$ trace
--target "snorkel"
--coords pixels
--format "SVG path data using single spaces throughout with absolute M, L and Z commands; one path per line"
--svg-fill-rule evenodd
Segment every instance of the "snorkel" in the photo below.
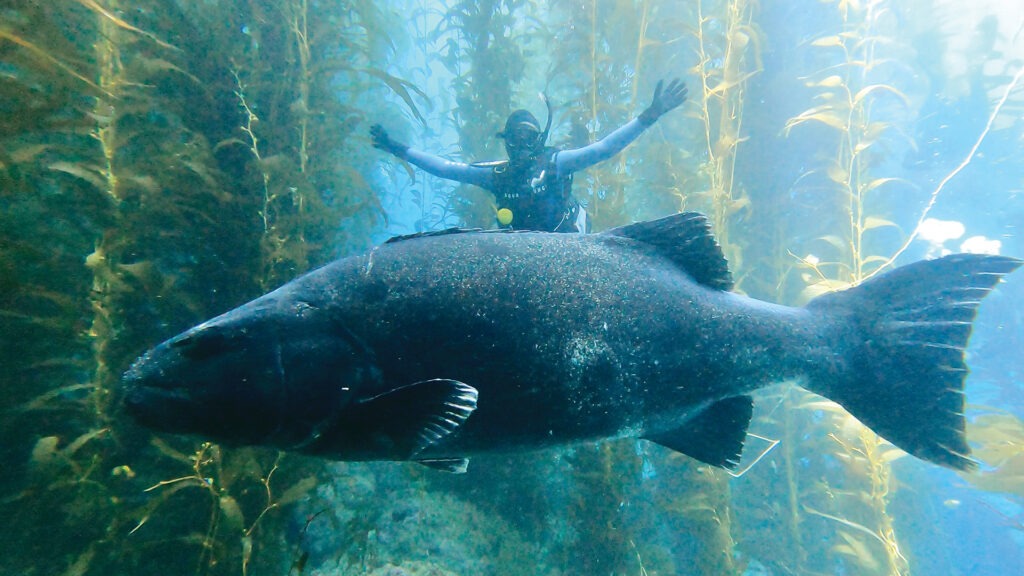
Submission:
M 545 127 L 539 139 L 539 143 L 541 148 L 545 146 L 550 132 L 553 118 L 553 108 L 550 101 L 544 92 L 540 92 L 539 96 L 546 106 L 546 111 L 547 115 Z

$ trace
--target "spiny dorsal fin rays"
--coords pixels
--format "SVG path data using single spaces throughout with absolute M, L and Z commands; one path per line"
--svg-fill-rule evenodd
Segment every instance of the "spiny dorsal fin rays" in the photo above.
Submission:
M 601 236 L 613 238 L 628 238 L 639 243 L 637 247 L 666 258 L 684 271 L 697 282 L 713 289 L 727 291 L 733 288 L 733 280 L 723 253 L 712 232 L 706 216 L 695 211 L 671 215 L 657 220 L 627 225 L 601 232 Z

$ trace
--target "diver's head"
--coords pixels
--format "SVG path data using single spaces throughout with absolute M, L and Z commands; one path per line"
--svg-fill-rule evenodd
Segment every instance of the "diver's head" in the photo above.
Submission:
M 526 110 L 520 109 L 515 111 L 508 117 L 503 131 L 496 135 L 505 140 L 505 146 L 510 160 L 521 160 L 535 156 L 544 146 L 544 134 L 538 121 L 533 114 Z

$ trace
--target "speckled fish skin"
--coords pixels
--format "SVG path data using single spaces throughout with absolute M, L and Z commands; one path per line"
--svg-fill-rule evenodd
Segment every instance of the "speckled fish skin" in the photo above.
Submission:
M 340 263 L 332 276 L 352 279 L 335 300 L 360 329 L 360 336 L 377 354 L 387 387 L 439 377 L 465 382 L 479 390 L 479 405 L 462 433 L 443 449 L 472 452 L 494 448 L 534 447 L 615 436 L 640 436 L 643 432 L 678 426 L 689 413 L 722 398 L 740 394 L 761 384 L 793 376 L 815 359 L 792 352 L 796 344 L 825 338 L 825 330 L 802 310 L 780 307 L 700 286 L 662 257 L 630 248 L 631 240 L 610 236 L 486 233 L 440 236 L 381 246 L 366 257 Z
M 875 350 L 882 338 L 870 327 L 891 315 L 875 298 L 904 297 L 898 286 L 965 285 L 974 303 L 966 317 L 959 302 L 951 356 L 961 358 L 978 300 L 1021 261 L 1000 257 L 977 257 L 940 266 L 920 262 L 917 270 L 897 271 L 864 286 L 818 299 L 804 309 L 776 305 L 724 291 L 731 283 L 716 243 L 705 258 L 722 261 L 721 273 L 685 270 L 671 247 L 653 246 L 637 233 L 688 227 L 681 237 L 700 236 L 707 222 L 691 214 L 593 235 L 491 232 L 440 233 L 385 243 L 367 253 L 336 261 L 156 347 L 137 361 L 124 377 L 128 409 L 141 423 L 165 431 L 197 434 L 228 443 L 269 445 L 341 460 L 417 460 L 426 463 L 491 451 L 526 450 L 581 441 L 623 437 L 646 437 L 715 465 L 735 466 L 750 415 L 748 392 L 790 378 L 843 404 L 862 420 L 914 454 L 954 468 L 969 467 L 962 423 L 962 394 L 936 391 L 919 414 L 893 413 L 891 396 L 920 380 L 883 365 L 865 384 L 863 362 L 876 363 L 893 349 Z M 933 297 L 926 294 L 897 309 L 919 309 Z M 920 361 L 957 365 L 954 359 L 928 356 Z
M 538 446 L 568 441 L 630 434 L 637 435 L 664 414 L 673 426 L 690 410 L 702 404 L 741 391 L 732 381 L 707 382 L 709 369 L 730 362 L 726 349 L 713 342 L 731 298 L 702 289 L 655 258 L 626 250 L 607 238 L 534 234 L 481 234 L 437 238 L 383 247 L 347 271 L 349 278 L 368 270 L 359 284 L 366 297 L 357 296 L 345 303 L 363 327 L 362 337 L 378 355 L 395 361 L 382 363 L 388 385 L 442 376 L 470 384 L 481 392 L 477 410 L 451 448 L 472 451 L 496 447 Z M 697 309 L 713 311 L 702 316 Z

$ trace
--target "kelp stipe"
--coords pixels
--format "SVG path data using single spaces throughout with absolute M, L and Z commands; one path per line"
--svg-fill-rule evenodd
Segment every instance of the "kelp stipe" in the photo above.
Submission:
M 551 88 L 549 95 L 556 104 L 553 145 L 574 148 L 586 146 L 627 121 L 640 110 L 634 108 L 639 88 L 649 84 L 640 81 L 639 74 L 631 74 L 636 66 L 647 69 L 644 59 L 645 43 L 635 32 L 647 19 L 654 3 L 646 0 L 639 8 L 630 2 L 602 2 L 589 0 L 584 2 L 557 3 L 551 13 L 557 20 L 550 28 L 550 43 L 559 47 L 552 54 L 545 80 Z M 644 190 L 635 174 L 631 176 L 632 167 L 636 164 L 636 146 L 650 135 L 646 135 L 612 159 L 574 174 L 574 195 L 585 204 L 595 231 L 628 223 L 627 204 L 632 189 Z M 560 130 L 565 122 L 569 123 L 568 134 L 560 141 Z M 651 195 L 649 191 L 642 191 L 644 197 Z
M 160 515 L 168 513 L 166 508 L 183 501 L 179 491 L 186 490 L 188 502 L 208 498 L 205 530 L 179 536 L 183 544 L 199 545 L 195 568 L 196 574 L 211 573 L 221 564 L 239 568 L 242 574 L 247 574 L 257 551 L 257 530 L 269 513 L 286 506 L 307 495 L 317 485 L 317 477 L 312 474 L 289 484 L 282 492 L 274 478 L 284 456 L 279 454 L 271 461 L 255 450 L 237 449 L 227 454 L 217 445 L 205 441 L 191 454 L 183 453 L 155 438 L 152 445 L 163 455 L 191 469 L 188 474 L 159 481 L 142 491 L 151 495 L 144 506 L 136 512 L 137 522 L 128 532 L 129 537 L 144 528 L 155 516 L 160 523 Z M 190 530 L 186 524 L 181 529 Z
M 525 103 L 518 103 L 513 87 L 523 78 L 525 63 L 521 44 L 523 40 L 515 15 L 523 15 L 531 5 L 523 0 L 498 0 L 493 2 L 460 2 L 446 6 L 443 18 L 434 33 L 437 37 L 448 40 L 439 59 L 453 77 L 451 84 L 456 106 L 449 113 L 455 124 L 464 161 L 471 162 L 502 158 L 501 140 L 494 137 L 513 108 L 528 107 Z M 487 192 L 473 186 L 463 185 L 458 187 L 449 200 L 448 210 L 470 226 L 492 227 L 497 209 Z
M 374 7 L 360 3 L 338 2 L 310 5 L 306 0 L 291 0 L 277 5 L 249 2 L 248 21 L 241 25 L 253 42 L 248 46 L 236 46 L 228 53 L 231 89 L 241 121 L 215 145 L 220 154 L 238 154 L 228 149 L 237 147 L 250 157 L 239 163 L 246 168 L 240 175 L 262 200 L 256 214 L 262 228 L 260 246 L 262 263 L 261 288 L 270 289 L 331 258 L 339 235 L 360 236 L 381 220 L 383 213 L 378 199 L 357 170 L 352 154 L 346 154 L 350 137 L 362 128 L 354 120 L 360 113 L 352 104 L 361 94 L 359 89 L 347 90 L 344 99 L 336 95 L 339 79 L 354 87 L 365 77 L 391 78 L 370 63 L 373 37 L 343 38 L 347 25 L 331 14 L 347 14 L 352 21 L 371 25 L 376 19 Z M 338 222 L 347 223 L 338 232 Z
M 572 509 L 573 527 L 592 541 L 581 540 L 565 552 L 574 557 L 587 557 L 587 572 L 636 573 L 639 569 L 673 572 L 685 556 L 689 569 L 697 565 L 720 569 L 731 564 L 730 514 L 724 475 L 696 473 L 701 466 L 684 458 L 663 466 L 666 451 L 653 447 L 645 458 L 660 473 L 656 479 L 643 479 L 643 463 L 633 442 L 615 442 L 576 449 L 570 459 L 573 490 L 580 495 Z M 554 102 L 579 103 L 565 110 L 570 130 L 565 147 L 585 146 L 629 121 L 647 105 L 658 80 L 679 77 L 689 81 L 691 101 L 697 93 L 688 74 L 687 45 L 666 41 L 688 31 L 686 24 L 696 18 L 691 8 L 654 2 L 587 2 L 558 4 L 556 14 L 564 24 L 552 26 L 554 50 L 548 78 Z M 661 120 L 616 157 L 574 175 L 574 194 L 585 203 L 596 230 L 627 223 L 632 219 L 662 215 L 678 206 L 677 192 L 693 185 L 688 176 L 692 135 L 685 127 L 690 101 Z M 672 526 L 689 548 L 667 552 L 652 540 L 659 526 Z M 648 518 L 629 518 L 628 510 L 615 502 L 625 503 Z M 648 502 L 644 495 L 658 494 Z
M 572 110 L 569 146 L 582 146 L 606 134 L 644 108 L 658 79 L 680 77 L 689 82 L 689 101 L 664 118 L 614 159 L 594 166 L 576 175 L 575 193 L 587 203 L 596 230 L 685 208 L 714 212 L 715 202 L 731 215 L 739 208 L 723 199 L 732 192 L 731 182 L 727 193 L 703 193 L 715 186 L 702 164 L 741 128 L 743 82 L 750 71 L 759 68 L 756 39 L 729 50 L 727 38 L 749 38 L 751 13 L 738 2 L 712 2 L 703 15 L 695 8 L 650 1 L 637 4 L 588 2 L 559 6 L 561 17 L 570 23 L 573 33 L 558 34 L 551 83 L 563 89 L 569 102 L 584 94 L 581 110 Z M 727 475 L 710 472 L 707 467 L 684 458 L 672 458 L 659 448 L 649 450 L 650 465 L 661 471 L 656 480 L 642 480 L 638 469 L 633 476 L 603 479 L 602 483 L 623 493 L 658 495 L 645 509 L 656 521 L 624 523 L 619 529 L 631 537 L 616 536 L 617 548 L 629 543 L 621 571 L 634 572 L 638 555 L 650 569 L 671 565 L 672 559 L 718 572 L 736 570 Z M 651 525 L 673 525 L 681 535 L 678 546 L 693 546 L 662 558 L 649 538 Z M 731 179 L 738 137 L 722 151 L 720 167 Z M 613 445 L 601 449 L 627 461 L 635 461 L 634 447 Z M 698 28 L 714 20 L 716 32 L 705 37 L 703 62 L 699 54 L 701 38 Z M 715 62 L 728 52 L 728 71 L 723 71 Z M 601 491 L 597 476 L 590 473 L 588 484 Z M 726 86 L 725 75 L 734 83 Z M 727 229 L 714 232 L 728 235 Z
M 706 7 L 703 2 L 698 2 L 696 32 L 699 60 L 694 69 L 701 79 L 697 114 L 701 121 L 706 149 L 702 155 L 703 161 L 698 170 L 701 188 L 696 193 L 686 194 L 678 193 L 681 212 L 687 201 L 709 206 L 709 217 L 717 239 L 734 270 L 742 269 L 741 247 L 733 242 L 730 230 L 732 219 L 742 211 L 750 209 L 750 199 L 742 188 L 736 184 L 736 161 L 740 144 L 748 138 L 742 133 L 745 91 L 748 80 L 762 71 L 760 33 L 752 21 L 755 9 L 748 0 L 732 0 Z M 709 26 L 713 22 L 718 23 L 716 27 Z
M 4 116 L 4 169 L 11 210 L 3 213 L 18 238 L 4 239 L 3 261 L 14 270 L 8 303 L 19 311 L 14 320 L 25 323 L 21 337 L 32 339 L 13 346 L 17 356 L 4 363 L 22 386 L 8 386 L 16 425 L 9 462 L 21 462 L 29 450 L 27 475 L 11 474 L 4 487 L 16 497 L 4 501 L 15 537 L 3 541 L 13 549 L 2 554 L 6 567 L 17 572 L 85 573 L 107 563 L 125 509 L 123 496 L 135 473 L 119 453 L 110 401 L 118 370 L 132 352 L 126 342 L 138 333 L 125 322 L 132 292 L 144 286 L 158 291 L 167 276 L 143 256 L 125 257 L 134 245 L 137 202 L 155 189 L 155 173 L 139 159 L 123 152 L 138 149 L 138 137 L 155 128 L 139 116 L 147 99 L 143 82 L 178 70 L 160 55 L 174 48 L 92 1 L 51 6 L 24 2 L 5 11 L 3 59 L 10 72 L 3 84 L 10 116 Z M 120 50 L 132 44 L 135 57 L 126 57 Z M 47 516 L 65 519 L 59 523 L 39 521 Z
M 277 181 L 280 172 L 260 162 L 257 171 L 270 177 L 266 189 L 245 176 L 255 160 L 232 152 L 246 116 L 240 114 L 238 86 L 229 73 L 233 59 L 240 77 L 270 78 L 267 68 L 250 68 L 254 34 L 277 32 L 243 24 L 248 17 L 307 40 L 296 44 L 300 52 L 318 42 L 359 52 L 358 44 L 331 41 L 338 29 L 328 17 L 306 18 L 302 1 L 276 7 L 285 17 L 263 19 L 257 3 L 206 3 L 200 7 L 160 4 L 122 12 L 116 3 L 84 1 L 55 6 L 24 3 L 5 13 L 16 26 L 0 28 L 4 61 L 15 72 L 3 80 L 13 112 L 0 118 L 5 128 L 1 178 L 13 193 L 11 212 L 4 211 L 3 266 L 13 271 L 8 312 L 19 310 L 36 346 L 20 345 L 8 365 L 24 386 L 6 387 L 18 415 L 10 462 L 29 461 L 24 475 L 5 476 L 4 485 L 14 497 L 2 503 L 18 536 L 2 562 L 16 572 L 27 572 L 24 562 L 51 573 L 132 573 L 168 570 L 208 574 L 245 572 L 256 562 L 272 563 L 280 531 L 253 529 L 278 520 L 272 512 L 311 489 L 310 470 L 266 461 L 266 455 L 199 447 L 182 438 L 146 445 L 147 436 L 126 431 L 111 411 L 117 376 L 142 348 L 183 325 L 199 321 L 327 258 L 350 236 L 363 241 L 382 213 L 342 144 L 355 127 L 351 111 L 335 96 L 334 71 L 351 69 L 352 61 L 327 50 L 310 50 L 311 62 L 284 63 L 283 69 L 309 80 L 298 84 L 302 106 L 277 90 L 246 92 L 247 102 L 271 110 L 288 110 L 291 116 L 256 115 L 268 132 L 251 129 L 252 136 L 266 139 L 269 162 L 279 141 L 296 142 L 296 169 Z M 149 499 L 141 491 L 166 481 L 193 477 L 163 487 Z M 277 234 L 270 250 L 259 250 L 268 228 Z M 66 519 L 58 524 L 38 521 L 47 515 Z M 302 121 L 321 113 L 327 121 Z M 352 14 L 334 5 L 331 13 Z M 333 69 L 316 58 L 331 59 Z
M 688 48 L 682 61 L 690 62 L 696 54 L 696 62 L 685 71 L 687 79 L 697 76 L 697 82 L 692 82 L 686 113 L 668 120 L 641 155 L 637 172 L 655 181 L 663 180 L 667 171 L 670 185 L 632 193 L 655 194 L 674 199 L 674 209 L 695 209 L 709 213 L 716 238 L 723 247 L 733 272 L 745 278 L 742 252 L 746 237 L 733 228 L 739 218 L 751 210 L 750 200 L 736 176 L 736 163 L 742 141 L 747 81 L 761 71 L 760 33 L 754 24 L 755 6 L 743 0 L 697 3 L 685 20 L 667 16 L 660 6 L 657 34 L 664 37 L 669 30 L 683 31 Z M 663 478 L 656 489 L 662 521 L 683 526 L 692 536 L 694 549 L 687 555 L 703 573 L 735 573 L 744 569 L 746 561 L 737 544 L 739 530 L 733 521 L 744 516 L 737 513 L 728 474 L 671 453 L 663 464 Z M 652 38 L 644 40 L 647 50 L 668 50 Z M 687 138 L 687 144 L 680 148 L 677 140 Z M 659 51 L 652 59 L 665 59 Z M 669 51 L 671 60 L 680 55 Z
M 517 0 L 478 4 L 462 2 L 449 6 L 437 31 L 443 41 L 447 36 L 457 41 L 447 42 L 441 60 L 453 77 L 452 84 L 457 106 L 450 114 L 455 120 L 464 162 L 504 157 L 500 140 L 494 137 L 513 108 L 535 109 L 535 95 L 516 90 L 526 78 L 528 61 L 523 49 L 529 38 L 522 26 L 526 16 L 533 8 L 530 3 Z M 620 445 L 583 446 L 567 458 L 569 482 L 574 493 L 566 511 L 566 522 L 578 536 L 568 541 L 564 535 L 550 543 L 550 556 L 561 558 L 581 571 L 599 573 L 634 569 L 636 561 L 628 542 L 630 531 L 618 514 L 619 497 L 633 484 L 627 479 L 635 476 L 635 458 L 630 456 L 628 447 Z M 488 193 L 473 187 L 464 185 L 457 188 L 451 199 L 451 211 L 468 224 L 489 227 L 493 225 L 495 209 Z M 505 495 L 494 505 L 499 511 L 506 502 L 522 498 L 544 499 L 544 492 L 554 489 L 546 479 L 527 475 L 517 487 L 517 495 Z M 588 207 L 599 228 L 605 215 L 614 214 L 612 223 L 621 223 L 621 187 L 616 210 L 606 209 L 615 200 L 588 198 Z M 564 83 L 578 80 L 566 69 L 566 77 L 556 75 L 548 81 L 556 90 L 547 95 L 554 101 L 556 121 L 562 109 L 560 102 L 576 100 L 581 92 L 568 91 L 563 99 L 557 89 Z M 508 458 L 524 467 L 534 468 L 538 464 L 532 455 L 513 455 Z M 595 95 L 594 106 L 604 106 L 594 90 L 611 84 L 595 77 L 596 83 L 586 90 Z M 558 55 L 568 54 L 590 59 L 591 51 L 559 50 Z M 597 6 L 585 3 L 571 9 L 582 10 L 590 18 Z M 593 71 L 597 63 L 587 60 L 571 69 Z M 600 42 L 599 30 L 587 35 L 573 35 L 572 42 L 581 37 Z M 575 187 L 576 195 L 585 195 L 585 184 L 579 178 Z
M 904 132 L 913 112 L 911 101 L 900 88 L 884 79 L 896 76 L 885 76 L 888 52 L 899 50 L 899 43 L 892 35 L 894 15 L 884 0 L 876 0 L 860 4 L 841 2 L 835 4 L 842 22 L 840 31 L 822 36 L 810 43 L 811 48 L 832 56 L 835 63 L 810 75 L 805 82 L 820 103 L 790 119 L 783 130 L 786 135 L 810 123 L 825 126 L 834 138 L 834 156 L 820 158 L 824 165 L 803 176 L 821 183 L 838 216 L 839 227 L 820 237 L 826 256 L 801 258 L 806 286 L 801 300 L 860 282 L 885 260 L 878 234 L 897 225 L 884 216 L 885 194 L 896 187 L 908 187 L 905 181 L 876 174 L 885 141 Z M 847 480 L 858 479 L 856 487 L 829 486 L 828 481 L 811 490 L 819 496 L 801 496 L 799 514 L 804 517 L 803 525 L 813 520 L 839 536 L 826 552 L 833 562 L 851 563 L 864 573 L 908 574 L 910 561 L 903 555 L 888 507 L 893 489 L 890 462 L 901 454 L 838 407 L 794 394 L 801 404 L 824 415 L 835 431 L 829 436 L 834 442 L 833 458 Z M 791 486 L 790 492 L 801 493 L 809 488 Z M 816 556 L 807 551 L 808 562 Z
M 249 244 L 247 269 L 239 271 L 256 293 L 269 289 L 331 258 L 349 235 L 363 239 L 381 216 L 381 207 L 357 169 L 353 156 L 345 151 L 347 138 L 358 128 L 351 118 L 357 112 L 336 95 L 339 79 L 355 84 L 350 76 L 373 72 L 373 68 L 356 69 L 367 57 L 372 36 L 358 41 L 342 38 L 346 27 L 327 14 L 373 20 L 366 7 L 335 3 L 313 5 L 297 0 L 268 6 L 254 1 L 241 10 L 231 5 L 196 7 L 188 17 L 202 29 L 215 32 L 217 20 L 239 21 L 244 37 L 210 35 L 206 40 L 221 44 L 213 61 L 191 60 L 197 74 L 217 88 L 206 93 L 216 108 L 232 111 L 206 130 L 217 143 L 213 148 L 218 164 L 241 184 L 233 224 L 239 227 L 238 237 Z M 282 552 L 280 530 L 256 528 L 279 525 L 277 510 L 311 491 L 319 466 L 295 461 L 253 450 L 233 450 L 205 444 L 191 450 L 177 440 L 153 443 L 168 473 L 162 478 L 147 476 L 151 495 L 132 536 L 143 539 L 178 529 L 188 534 L 176 546 L 196 546 L 196 573 L 247 572 L 257 563 L 270 566 L 285 554 L 303 554 L 302 550 Z M 175 516 L 183 500 L 198 508 L 206 507 L 205 522 L 198 526 Z
M 732 233 L 736 218 L 751 209 L 750 201 L 736 177 L 736 162 L 741 143 L 747 138 L 743 135 L 744 107 L 748 80 L 761 71 L 760 34 L 753 23 L 756 7 L 744 0 L 729 0 L 721 2 L 696 2 L 691 23 L 683 26 L 697 56 L 696 64 L 687 72 L 700 80 L 691 90 L 690 118 L 696 118 L 699 127 L 692 156 L 680 158 L 681 162 L 662 162 L 661 171 L 668 165 L 675 185 L 665 191 L 678 201 L 677 210 L 698 209 L 708 213 L 716 239 L 720 243 L 733 271 L 743 279 L 742 235 Z M 735 519 L 744 519 L 735 506 L 728 473 L 671 453 L 666 460 L 664 474 L 674 480 L 659 490 L 659 507 L 670 523 L 680 522 L 694 537 L 696 548 L 692 553 L 694 565 L 687 569 L 702 573 L 737 573 L 745 569 L 745 558 L 738 552 Z

